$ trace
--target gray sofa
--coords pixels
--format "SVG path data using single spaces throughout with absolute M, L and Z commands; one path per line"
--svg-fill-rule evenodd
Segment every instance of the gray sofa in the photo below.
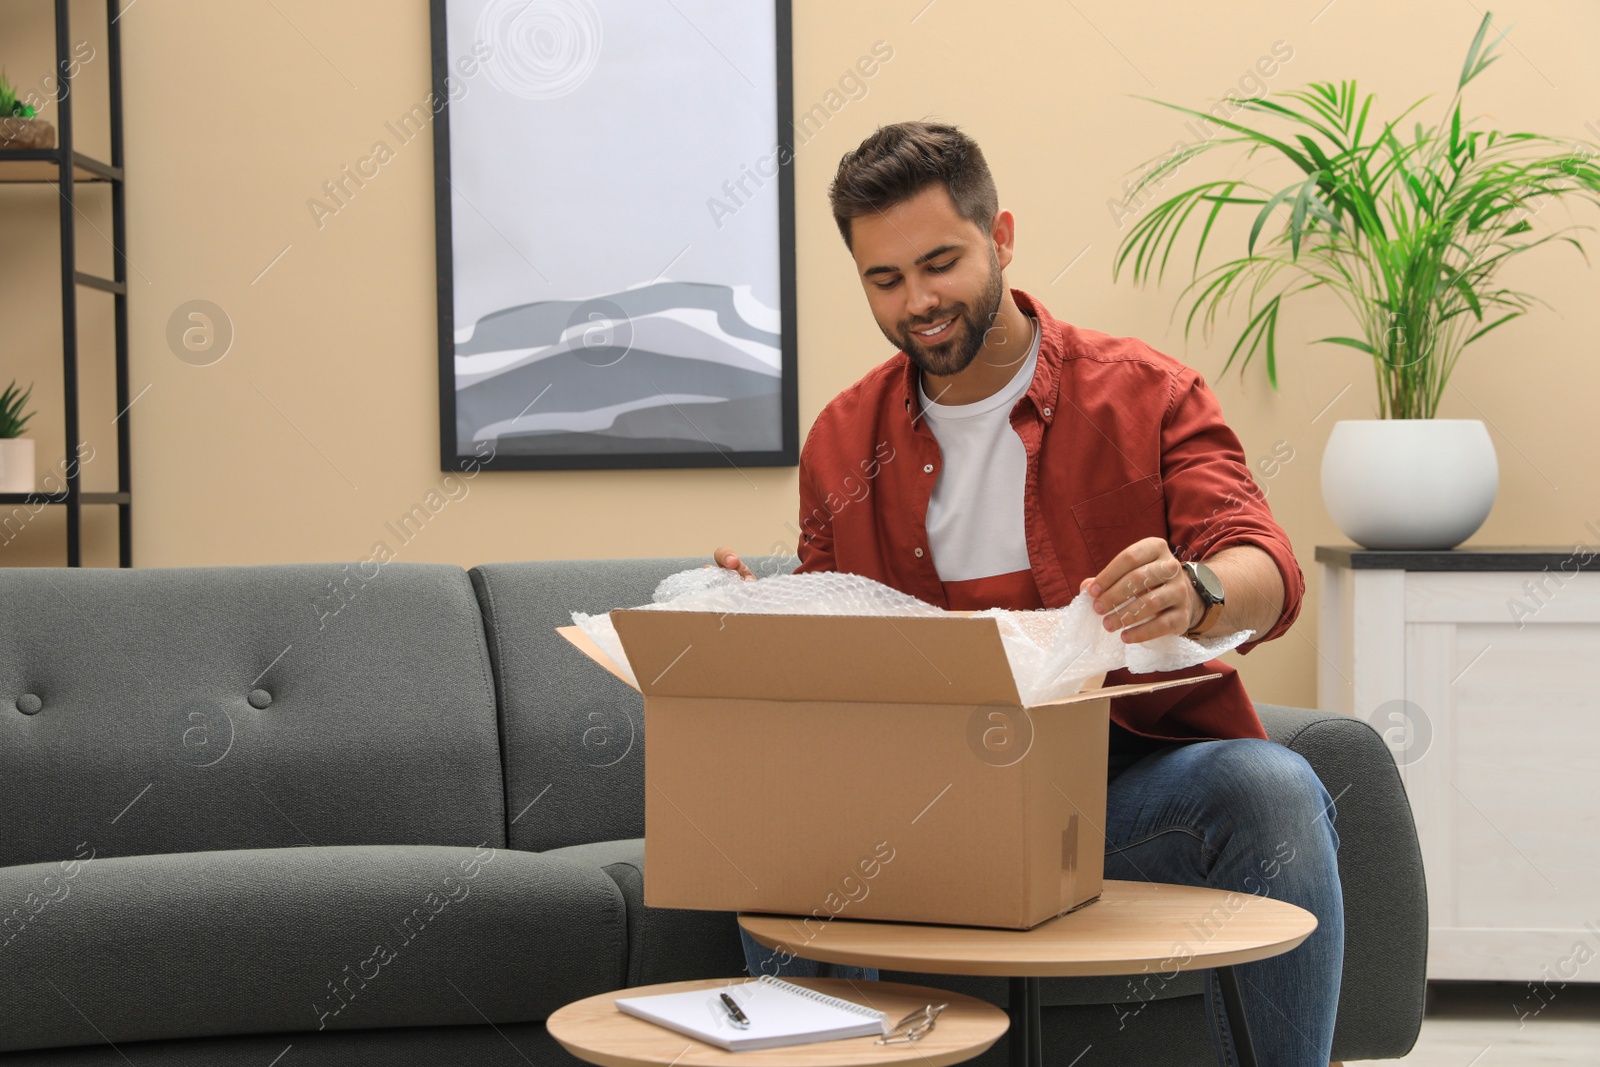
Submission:
M 0 846 L 0 1064 L 94 1065 L 572 1064 L 541 1022 L 561 1003 L 620 986 L 741 973 L 744 962 L 732 914 L 650 909 L 642 905 L 642 718 L 640 698 L 553 633 L 572 613 L 646 603 L 659 579 L 704 558 L 501 563 L 472 568 L 395 562 L 155 569 L 0 569 L 0 798 L 8 815 Z M 1366 723 L 1339 715 L 1260 705 L 1271 736 L 1305 755 L 1336 797 L 1348 935 L 1335 1058 L 1398 1058 L 1412 1047 L 1423 1010 L 1426 917 L 1423 877 L 1410 812 L 1387 747 Z M 1043 985 L 1046 1058 L 1066 1064 L 1212 1064 L 1195 976 L 1183 975 L 1119 1032 L 1131 991 L 1126 979 L 1050 980 Z M 1005 1003 L 1006 982 L 885 972 L 883 977 L 949 986 Z M 794 558 L 753 558 L 757 574 L 791 569 Z M 1004 1040 L 976 1063 L 1002 1063 Z

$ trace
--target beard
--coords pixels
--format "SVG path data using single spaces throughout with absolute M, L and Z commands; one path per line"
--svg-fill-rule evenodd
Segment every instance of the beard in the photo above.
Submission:
M 976 305 L 958 304 L 936 310 L 920 321 L 901 323 L 897 336 L 884 329 L 885 337 L 903 351 L 926 375 L 945 376 L 957 374 L 969 366 L 982 348 L 988 327 L 995 321 L 1003 296 L 1003 281 L 997 257 L 991 247 L 988 279 Z M 941 321 L 953 315 L 955 319 L 945 340 L 930 344 L 912 331 Z

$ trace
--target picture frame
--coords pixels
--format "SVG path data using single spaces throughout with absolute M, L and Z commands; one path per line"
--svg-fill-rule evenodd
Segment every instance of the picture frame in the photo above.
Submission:
M 536 470 L 796 466 L 799 453 L 793 185 L 791 1 L 685 0 L 643 8 L 629 0 L 431 0 L 441 469 Z

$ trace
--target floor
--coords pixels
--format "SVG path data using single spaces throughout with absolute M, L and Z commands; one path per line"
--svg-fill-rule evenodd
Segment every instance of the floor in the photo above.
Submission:
M 1347 1061 L 1344 1067 L 1386 1067 L 1397 1063 L 1413 1067 L 1555 1067 L 1600 1065 L 1600 983 L 1548 984 L 1469 982 L 1431 982 L 1429 1004 L 1414 1051 L 1401 1060 Z

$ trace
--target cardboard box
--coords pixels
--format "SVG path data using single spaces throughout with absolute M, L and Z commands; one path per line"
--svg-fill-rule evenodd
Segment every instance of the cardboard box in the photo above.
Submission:
M 1026 929 L 1093 900 L 1102 892 L 1109 696 L 1196 682 L 1200 677 L 1101 688 L 1102 675 L 1077 695 L 1027 708 L 1021 704 L 995 619 L 954 612 L 938 617 L 813 616 L 622 609 L 610 614 L 644 698 L 646 779 L 644 901 L 654 907 L 860 918 Z M 624 674 L 574 625 L 557 631 L 625 682 Z

